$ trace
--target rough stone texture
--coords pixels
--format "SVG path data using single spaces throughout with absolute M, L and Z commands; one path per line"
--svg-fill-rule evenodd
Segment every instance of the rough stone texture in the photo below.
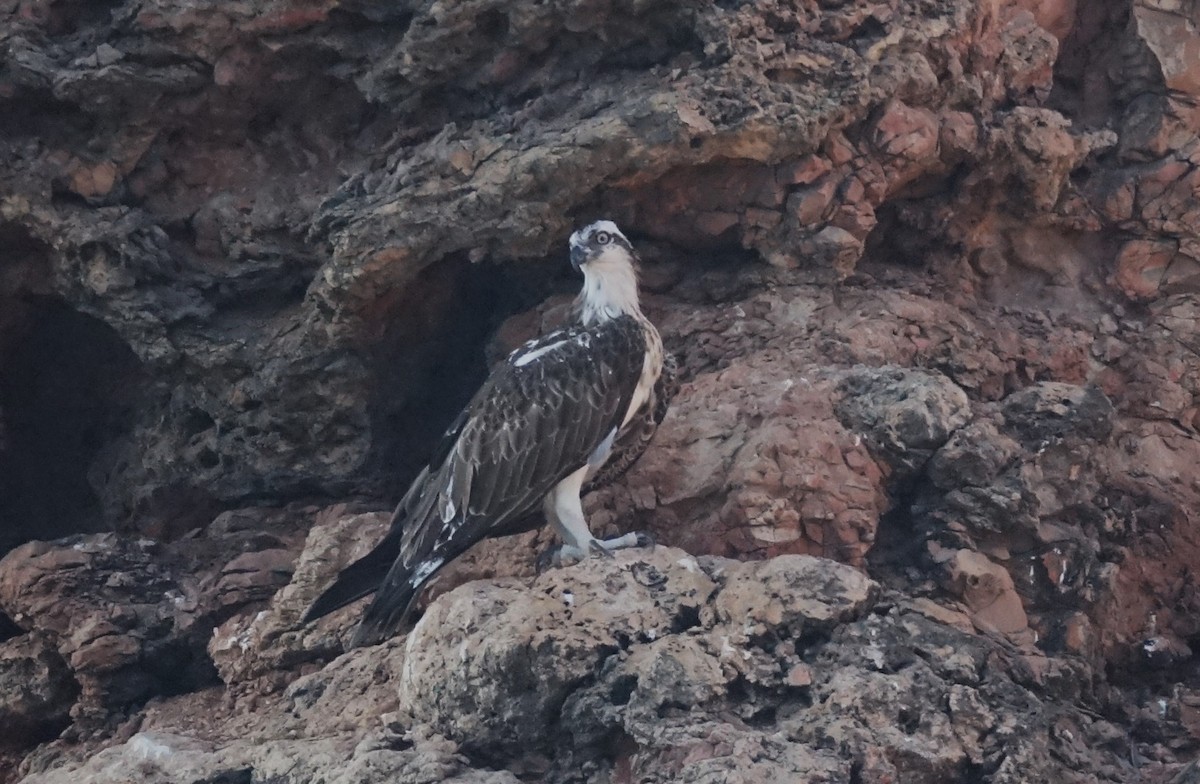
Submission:
M 951 436 L 970 419 L 969 400 L 964 391 L 946 378 L 904 369 L 867 369 L 853 372 L 845 378 L 839 390 L 843 396 L 838 407 L 839 418 L 851 430 L 868 438 L 874 451 L 885 455 L 887 463 L 895 468 L 904 479 L 920 472 L 929 459 Z
M 716 586 L 692 556 L 678 550 L 659 549 L 651 560 L 638 553 L 619 553 L 606 567 L 551 571 L 528 588 L 518 584 L 506 589 L 480 582 L 462 586 L 434 604 L 408 638 L 399 694 L 413 718 L 462 743 L 467 751 L 478 755 L 519 754 L 529 750 L 554 751 L 559 711 L 565 698 L 616 652 L 638 643 L 651 642 L 695 623 Z M 445 677 L 453 669 L 458 677 Z
M 255 781 L 961 781 L 1189 781 L 1200 745 L 1199 467 L 1200 463 L 1200 11 L 1194 2 L 1044 0 L 800 3 L 461 0 L 405 3 L 0 0 L 0 556 L 0 779 Z M 430 587 L 426 615 L 409 639 L 338 657 L 357 606 L 301 630 L 295 620 L 328 579 L 381 535 L 390 505 L 486 370 L 514 342 L 561 321 L 572 288 L 562 244 L 573 226 L 600 215 L 618 220 L 644 255 L 648 311 L 681 361 L 685 385 L 649 452 L 621 483 L 587 499 L 597 532 L 653 531 L 663 548 L 537 576 L 532 566 L 545 532 L 479 545 Z
M 864 576 L 850 569 L 831 569 L 829 562 L 805 556 L 782 556 L 765 562 L 736 563 L 724 565 L 717 573 L 724 587 L 720 594 L 712 603 L 711 609 L 717 621 L 741 630 L 740 637 L 747 638 L 771 633 L 797 638 L 828 630 L 859 615 L 874 602 L 876 587 Z
M 729 9 L 686 2 L 601 5 L 555 2 L 536 6 L 487 0 L 396 9 L 288 2 L 232 7 L 121 3 L 96 11 L 23 5 L 4 37 L 0 97 L 19 121 L 7 137 L 3 231 L 19 247 L 9 296 L 52 296 L 113 328 L 150 382 L 123 389 L 117 401 L 133 407 L 133 419 L 108 432 L 88 471 L 103 518 L 154 530 L 246 498 L 377 487 L 416 466 L 403 437 L 434 435 L 465 393 L 429 395 L 432 359 L 478 344 L 521 291 L 498 265 L 555 255 L 577 216 L 604 210 L 632 230 L 687 247 L 744 247 L 780 267 L 808 266 L 849 275 L 881 223 L 922 221 L 921 233 L 983 253 L 1002 239 L 983 229 L 964 237 L 919 198 L 930 193 L 943 210 L 987 187 L 978 210 L 996 207 L 995 182 L 1007 179 L 1019 216 L 1036 209 L 1051 226 L 1090 220 L 1107 193 L 1075 193 L 1069 175 L 1114 135 L 1075 129 L 1060 113 L 1035 105 L 1051 87 L 1056 41 L 1025 12 L 952 2 L 799 8 L 783 3 Z M 1186 235 L 1191 223 L 1169 206 L 1187 201 L 1186 155 L 1156 179 L 1173 190 L 1157 197 L 1143 184 L 1131 209 L 1153 235 L 1151 211 Z M 467 390 L 482 369 L 473 357 L 442 376 Z
M 388 516 L 378 513 L 344 515 L 345 509 L 336 507 L 324 511 L 317 517 L 298 560 L 293 551 L 294 571 L 291 581 L 271 596 L 265 606 L 242 603 L 239 612 L 230 616 L 213 631 L 206 648 L 223 682 L 230 683 L 252 679 L 322 657 L 329 658 L 341 651 L 337 622 L 362 607 L 344 611 L 309 628 L 301 628 L 298 622 L 311 603 L 341 568 L 366 554 L 387 529 Z
M 0 563 L 0 605 L 17 626 L 34 634 L 0 643 L 6 656 L 29 650 L 33 640 L 50 648 L 36 655 L 59 681 L 45 698 L 60 701 L 73 676 L 81 690 L 70 711 L 81 727 L 93 729 L 111 715 L 122 713 L 153 695 L 192 689 L 216 681 L 211 660 L 202 652 L 215 625 L 240 608 L 258 606 L 289 582 L 300 541 L 295 534 L 299 514 L 249 509 L 217 517 L 203 539 L 186 539 L 167 545 L 109 534 L 76 537 L 52 543 L 32 542 L 10 552 Z M 56 716 L 59 706 L 52 701 L 45 717 L 29 714 L 29 730 Z M 17 724 L 12 733 L 19 734 L 24 726 Z
M 42 640 L 31 635 L 22 635 L 0 644 L 0 723 L 7 728 L 0 746 L 5 752 L 25 747 L 56 733 L 70 723 L 69 712 L 78 695 L 79 687 L 72 679 L 70 670 L 59 654 Z
M 879 586 L 849 566 L 807 556 L 785 556 L 755 564 L 693 557 L 674 548 L 627 552 L 546 574 L 521 590 L 508 581 L 479 581 L 436 599 L 408 640 L 353 652 L 275 692 L 258 697 L 236 692 L 225 699 L 205 691 L 163 700 L 148 708 L 135 735 L 81 761 L 27 775 L 29 784 L 75 781 L 116 782 L 136 771 L 148 780 L 407 781 L 607 781 L 768 782 L 801 777 L 811 781 L 894 780 L 958 781 L 978 770 L 1000 774 L 1008 766 L 1038 780 L 1123 781 L 1131 773 L 1126 740 L 1114 726 L 1046 692 L 1045 659 L 1032 647 L 1018 649 L 950 627 L 895 596 L 881 597 Z M 204 716 L 180 725 L 185 711 L 203 709 Z

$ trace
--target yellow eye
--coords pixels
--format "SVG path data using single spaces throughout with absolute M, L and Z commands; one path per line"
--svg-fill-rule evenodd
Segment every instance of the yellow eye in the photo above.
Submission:
M 595 236 L 596 243 L 600 245 L 605 245 L 611 243 L 612 237 L 607 231 L 599 231 Z

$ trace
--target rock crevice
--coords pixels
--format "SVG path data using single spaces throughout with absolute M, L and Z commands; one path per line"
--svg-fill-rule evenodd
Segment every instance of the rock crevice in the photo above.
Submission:
M 1200 596 L 1195 589 L 1200 415 L 1200 113 L 1196 3 L 887 1 L 749 3 L 426 0 L 400 4 L 295 0 L 0 1 L 0 691 L 0 768 L 7 777 L 112 779 L 136 767 L 164 780 L 665 781 L 1145 780 L 1184 778 L 1200 744 Z M 313 594 L 381 535 L 389 508 L 491 361 L 562 319 L 577 283 L 563 257 L 568 232 L 593 217 L 616 219 L 642 254 L 645 306 L 679 360 L 684 386 L 646 455 L 622 480 L 586 501 L 597 534 L 651 530 L 660 549 L 537 576 L 532 553 L 550 543 L 544 531 L 482 544 L 448 569 L 421 604 L 426 616 L 404 642 L 340 656 L 353 607 L 304 629 L 296 621 Z

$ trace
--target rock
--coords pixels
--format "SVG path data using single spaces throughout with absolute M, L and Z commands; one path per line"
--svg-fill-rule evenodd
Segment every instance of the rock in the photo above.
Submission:
M 1154 635 L 1142 641 L 1139 647 L 1139 652 L 1144 664 L 1149 667 L 1157 669 L 1171 669 L 1181 663 L 1189 661 L 1193 657 L 1193 652 L 1186 642 L 1163 635 Z
M 858 229 L 857 233 L 864 236 L 871 226 L 864 227 L 857 224 L 848 229 L 838 226 L 825 226 L 807 240 L 801 242 L 799 249 L 805 261 L 835 270 L 840 279 L 850 274 L 862 252 L 862 239 L 851 229 Z M 815 217 L 807 205 L 797 206 L 797 217 Z M 772 256 L 771 260 L 777 262 L 778 256 Z
M 1184 35 L 1177 22 L 1187 18 L 1187 12 L 1169 3 L 1146 3 L 1137 3 L 1133 12 L 1133 20 L 1136 25 L 1138 35 L 1154 53 L 1163 72 L 1164 81 L 1169 89 L 1200 97 L 1200 68 L 1197 64 L 1200 53 L 1200 44 L 1194 36 Z
M 718 621 L 742 630 L 744 636 L 762 635 L 771 630 L 785 630 L 786 636 L 796 639 L 837 626 L 869 610 L 879 587 L 857 570 L 831 561 L 805 556 L 782 556 L 765 562 L 739 563 L 719 572 L 722 588 L 712 605 L 712 611 Z
M 1166 280 L 1168 271 L 1177 255 L 1177 246 L 1174 242 L 1134 239 L 1124 244 L 1118 254 L 1116 267 L 1113 277 L 1113 284 L 1133 300 L 1152 299 Z
M 707 784 L 730 781 L 739 784 L 761 784 L 801 777 L 807 781 L 829 783 L 844 780 L 848 773 L 847 763 L 834 759 L 830 753 L 789 743 L 782 734 L 739 730 L 730 725 L 718 725 L 714 727 L 697 727 L 696 740 L 674 754 L 662 754 L 637 767 L 643 777 L 661 771 L 673 776 L 674 780 Z
M 1007 398 L 1004 407 L 1007 429 L 1016 434 L 1027 445 L 1075 434 L 1083 439 L 1103 441 L 1112 430 L 1114 411 L 1112 404 L 1098 388 L 1049 382 L 1032 386 Z
M 50 736 L 70 723 L 69 712 L 79 693 L 79 687 L 72 677 L 69 669 L 58 653 L 43 640 L 31 635 L 21 635 L 0 644 L 0 723 L 6 728 L 5 737 L 0 746 L 22 748 Z
M 13 550 L 0 563 L 0 606 L 19 624 L 34 628 L 48 639 L 59 656 L 68 663 L 82 690 L 73 715 L 92 718 L 176 684 L 176 689 L 207 680 L 206 661 L 197 658 L 186 611 L 189 595 L 194 602 L 195 588 L 184 584 L 156 544 L 145 540 L 129 541 L 110 535 L 81 537 L 58 544 L 32 543 Z
M 311 604 L 336 577 L 340 570 L 369 552 L 388 529 L 390 515 L 383 513 L 346 514 L 345 507 L 333 507 L 318 516 L 298 557 L 291 553 L 294 567 L 285 554 L 273 550 L 258 554 L 256 560 L 265 560 L 269 564 L 282 562 L 290 567 L 290 581 L 285 581 L 280 590 L 261 597 L 270 600 L 263 610 L 256 604 L 232 616 L 213 631 L 207 650 L 223 681 L 229 683 L 253 679 L 274 670 L 290 668 L 307 661 L 336 656 L 342 649 L 340 634 L 346 630 L 347 620 L 362 612 L 361 602 L 328 616 L 309 628 L 301 627 L 299 620 Z M 235 571 L 246 561 L 242 556 L 223 568 L 222 583 L 228 584 L 228 572 Z
M 892 466 L 898 479 L 906 479 L 922 468 L 930 458 L 970 417 L 969 401 L 963 390 L 944 377 L 898 368 L 854 370 L 842 380 L 838 390 L 842 397 L 836 408 L 839 419 L 853 432 L 863 435 L 884 460 Z
M 660 718 L 667 714 L 680 715 L 697 712 L 720 698 L 726 691 L 734 677 L 706 638 L 687 636 L 671 636 L 645 645 L 633 646 L 627 651 L 606 659 L 599 668 L 595 683 L 567 696 L 561 708 L 563 717 L 571 727 L 571 741 L 576 747 L 601 749 L 608 742 L 616 729 L 628 734 L 637 744 L 654 744 Z
M 436 601 L 409 636 L 400 688 L 401 701 L 414 719 L 461 744 L 471 753 L 519 752 L 523 750 L 550 750 L 558 735 L 555 729 L 557 712 L 571 690 L 594 673 L 606 658 L 633 644 L 649 642 L 695 624 L 715 585 L 692 557 L 678 550 L 658 547 L 651 552 L 619 551 L 613 559 L 589 559 L 579 566 L 547 572 L 530 589 L 483 582 L 464 585 Z M 444 675 L 450 667 L 461 674 L 448 682 Z
M 210 772 L 207 764 L 215 749 L 214 744 L 186 736 L 155 732 L 138 732 L 124 744 L 97 754 L 88 764 L 87 776 L 93 781 L 116 781 L 121 775 L 128 776 L 130 770 L 137 770 L 148 782 L 187 781 L 244 780 L 236 765 Z M 54 781 L 56 777 L 52 774 L 27 777 L 26 782 Z
M 203 538 L 195 537 L 168 544 L 110 534 L 80 536 L 54 542 L 31 542 L 12 551 L 0 563 L 0 608 L 51 648 L 44 655 L 66 662 L 65 679 L 78 681 L 78 699 L 73 699 L 72 716 L 85 724 L 99 722 L 154 695 L 196 688 L 214 682 L 213 662 L 202 651 L 216 624 L 247 607 L 253 612 L 290 578 L 295 557 L 295 512 L 249 509 L 220 516 Z
M 851 764 L 950 781 L 968 766 L 1047 731 L 1050 711 L 999 670 L 983 679 L 981 665 L 996 644 L 914 614 L 867 612 L 879 588 L 853 569 L 820 559 L 788 555 L 760 563 L 712 563 L 714 582 L 706 582 L 694 559 L 661 547 L 650 554 L 619 553 L 615 560 L 595 559 L 539 578 L 525 602 L 512 584 L 483 582 L 461 587 L 436 600 L 407 643 L 400 698 L 415 725 L 447 734 L 470 754 L 508 756 L 555 752 L 555 766 L 588 760 L 641 776 L 652 769 L 675 780 L 764 780 L 804 772 L 820 780 L 843 781 Z M 689 623 L 672 625 L 657 604 L 682 588 L 682 596 L 712 606 Z M 637 756 L 611 756 L 614 731 L 636 744 Z M 998 716 L 993 698 L 1001 692 L 1027 713 Z M 725 711 L 735 711 L 745 723 L 721 719 Z M 657 617 L 658 634 L 646 634 L 648 620 Z M 462 679 L 445 679 L 447 667 L 463 673 Z M 1055 764 L 1045 758 L 1036 769 L 1051 770 Z M 559 594 L 570 581 L 570 604 Z M 740 689 L 750 692 L 732 703 L 728 700 Z M 651 568 L 666 579 L 646 580 Z
M 519 780 L 506 772 L 470 770 L 445 745 L 421 744 L 418 751 L 396 751 L 388 749 L 355 748 L 347 739 L 269 742 L 255 746 L 241 742 L 222 747 L 188 736 L 154 732 L 139 732 L 127 742 L 97 754 L 77 772 L 51 771 L 26 777 L 25 784 L 55 784 L 85 778 L 98 784 L 128 781 L 129 771 L 135 769 L 142 780 L 158 783 L 185 781 L 213 784 L 252 781 L 257 775 L 288 784 L 319 779 L 336 784 L 365 783 L 401 780 L 433 784 L 440 781 L 450 784 L 514 784 Z
M 1028 622 L 1020 597 L 1016 593 L 1012 578 L 1007 570 L 991 561 L 984 555 L 975 551 L 961 550 L 952 555 L 946 563 L 946 579 L 950 590 L 962 598 L 970 610 L 970 618 L 980 630 L 1015 634 L 1027 628 Z
M 1117 2 L 739 3 L 451 0 L 405 3 L 159 3 L 9 3 L 0 40 L 0 119 L 0 219 L 0 558 L 0 685 L 0 724 L 0 778 L 221 781 L 987 781 L 1163 781 L 1186 776 L 1200 732 L 1196 697 L 1180 682 L 1200 635 L 1196 466 L 1200 464 L 1200 158 L 1195 3 Z M 674 562 L 641 553 L 536 578 L 531 554 L 552 539 L 544 531 L 475 548 L 441 578 L 416 636 L 342 657 L 342 638 L 358 606 L 301 629 L 297 618 L 337 570 L 379 538 L 394 502 L 503 349 L 567 315 L 575 288 L 562 243 L 577 223 L 600 216 L 620 222 L 646 259 L 645 306 L 679 359 L 685 385 L 644 460 L 586 504 L 597 533 L 651 530 Z M 587 595 L 631 603 L 585 608 Z
M 955 431 L 944 445 L 932 458 L 928 466 L 929 479 L 940 488 L 949 489 L 963 485 L 984 486 L 1001 475 L 1011 464 L 1020 452 L 1020 445 L 1008 436 L 1002 435 L 994 425 L 985 421 L 975 421 Z
M 1010 96 L 990 79 L 1000 64 L 1014 84 L 1036 86 L 1048 81 L 1046 35 L 1034 24 L 997 24 L 971 59 L 960 54 L 976 27 L 954 1 L 874 15 L 858 6 L 802 23 L 788 7 L 777 12 L 624 2 L 608 9 L 554 1 L 533 11 L 510 3 L 465 2 L 401 12 L 365 8 L 231 8 L 204 20 L 177 6 L 84 19 L 31 12 L 12 41 L 13 72 L 0 89 L 6 100 L 33 90 L 37 120 L 53 124 L 61 114 L 119 119 L 98 136 L 73 125 L 45 148 L 21 147 L 5 170 L 19 195 L 5 213 L 53 295 L 111 328 L 159 383 L 125 388 L 143 392 L 128 423 L 104 432 L 96 460 L 97 512 L 109 526 L 132 518 L 146 532 L 202 506 L 207 514 L 257 499 L 360 490 L 380 496 L 416 473 L 425 454 L 413 447 L 441 433 L 484 370 L 477 353 L 506 299 L 530 303 L 549 292 L 549 274 L 518 285 L 520 265 L 546 266 L 572 227 L 566 216 L 602 204 L 635 231 L 691 247 L 740 246 L 783 267 L 823 265 L 845 278 L 857 265 L 884 199 L 942 171 L 937 145 L 943 118 L 977 110 L 981 126 Z M 426 386 L 447 353 L 473 357 L 453 378 L 454 394 L 428 394 Z M 505 270 L 495 282 L 479 284 L 458 258 L 499 260 Z M 84 203 L 78 211 L 55 202 L 46 175 Z M 611 79 L 577 79 L 575 74 L 605 71 L 612 56 L 630 65 Z M 860 50 L 842 43 L 875 23 L 884 29 Z M 1055 170 L 1078 163 L 1074 145 L 1053 148 Z M 953 87 L 942 88 L 932 63 L 951 63 Z M 496 106 L 474 111 L 480 90 L 498 96 Z M 258 138 L 278 131 L 274 152 L 260 152 Z M 295 48 L 262 43 L 282 34 L 296 36 Z M 324 105 L 324 113 L 292 117 L 301 105 Z M 402 293 L 417 278 L 425 290 L 414 298 Z M 986 148 L 961 143 L 992 167 Z M 256 126 L 260 106 L 271 129 Z M 320 50 L 328 63 L 300 54 Z M 249 38 L 228 39 L 242 25 Z
M 796 219 L 800 226 L 810 226 L 821 223 L 828 215 L 829 206 L 833 203 L 837 188 L 837 182 L 831 178 L 823 178 L 807 188 L 796 189 L 788 198 L 787 209 Z M 844 230 L 833 229 L 833 238 L 841 237 L 847 246 L 853 243 L 846 239 Z
M 357 649 L 335 659 L 326 666 L 295 679 L 288 684 L 283 694 L 292 714 L 302 721 L 321 727 L 326 731 L 356 732 L 371 721 L 398 709 L 396 688 L 405 660 L 402 643 L 394 640 L 365 650 Z
M 1120 567 L 1108 562 L 1101 543 L 1087 534 L 1089 521 L 1103 518 L 1107 502 L 1103 495 L 1113 453 L 1108 446 L 1116 415 L 1107 397 L 1097 389 L 1043 382 L 1012 394 L 955 434 L 927 465 L 931 485 L 920 492 L 912 507 L 917 535 L 944 588 L 962 601 L 974 625 L 981 630 L 1006 634 L 1018 642 L 1027 642 L 1030 628 L 1042 649 L 1097 655 L 1099 648 L 1093 627 L 1087 618 L 1064 611 L 1063 602 L 1094 602 L 1096 585 L 1111 584 Z
M 1026 759 L 1030 772 L 1052 778 L 1072 775 L 1060 760 L 1075 738 L 1094 739 L 1103 729 L 1068 704 L 1051 705 L 1021 684 L 1008 647 L 906 610 L 875 605 L 881 590 L 855 569 L 821 559 L 792 555 L 753 564 L 696 557 L 659 546 L 551 571 L 524 587 L 512 580 L 467 583 L 436 599 L 408 638 L 354 651 L 293 681 L 283 693 L 185 694 L 158 701 L 146 710 L 140 730 L 125 742 L 54 769 L 28 772 L 26 784 L 54 784 L 67 780 L 119 781 L 133 768 L 150 781 L 304 780 L 513 782 L 520 771 L 552 779 L 587 769 L 586 781 L 663 776 L 666 780 L 766 782 L 801 775 L 829 782 L 845 781 L 852 770 L 953 781 L 983 760 L 1017 757 L 1025 749 L 1057 749 Z M 1076 762 L 1076 771 L 1090 775 L 1101 762 Z M 1115 754 L 1100 751 L 1095 759 L 1114 766 Z M 1065 720 L 1074 728 L 1070 737 L 1053 729 Z
M 889 188 L 893 191 L 899 191 L 917 177 L 937 168 L 940 163 L 938 159 L 939 126 L 938 117 L 930 110 L 911 107 L 898 100 L 892 100 L 885 107 L 870 133 L 871 144 L 883 156 L 885 169 L 892 169 L 888 178 Z

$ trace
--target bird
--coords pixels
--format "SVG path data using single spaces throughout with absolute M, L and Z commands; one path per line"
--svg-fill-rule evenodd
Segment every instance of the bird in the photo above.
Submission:
M 376 644 L 395 634 L 405 623 L 424 586 L 446 565 L 482 539 L 528 531 L 548 522 L 563 541 L 550 560 L 560 563 L 654 542 L 641 531 L 609 539 L 595 539 L 588 526 L 580 500 L 585 493 L 616 480 L 644 453 L 678 388 L 677 364 L 664 349 L 660 333 L 640 309 L 635 249 L 613 221 L 600 219 L 574 232 L 569 238 L 569 262 L 584 280 L 570 323 L 523 344 L 497 365 L 450 427 L 395 509 L 388 532 L 370 553 L 346 567 L 308 609 L 301 622 L 306 624 L 374 592 L 351 637 L 349 648 Z

